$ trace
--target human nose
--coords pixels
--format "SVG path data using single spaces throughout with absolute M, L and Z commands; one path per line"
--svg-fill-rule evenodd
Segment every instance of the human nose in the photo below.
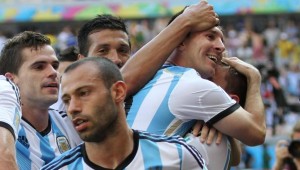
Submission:
M 215 48 L 217 52 L 222 53 L 225 51 L 225 46 L 222 40 L 216 40 L 215 44 Z
M 58 73 L 57 69 L 56 69 L 52 66 L 50 66 L 49 69 L 49 77 L 54 78 L 58 78 Z
M 81 107 L 80 103 L 77 99 L 71 98 L 69 102 L 66 106 L 67 108 L 67 112 L 70 116 L 75 115 L 81 112 Z
M 117 51 L 116 50 L 112 50 L 107 57 L 107 58 L 117 65 L 117 66 L 121 65 L 122 62 Z

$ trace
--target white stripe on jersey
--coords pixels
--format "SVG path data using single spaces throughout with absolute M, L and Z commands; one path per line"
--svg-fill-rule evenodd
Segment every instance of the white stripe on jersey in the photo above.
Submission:
M 157 86 L 156 83 L 161 83 L 160 80 L 163 80 L 167 78 L 165 77 L 170 77 L 171 80 L 173 78 L 165 74 L 162 74 L 160 78 L 154 84 L 143 100 L 136 114 L 136 116 L 131 126 L 134 129 L 144 130 L 146 131 L 148 127 L 149 127 L 151 122 L 149 121 L 144 122 L 143 120 L 152 120 L 153 118 L 157 113 L 157 111 L 159 108 L 166 95 L 171 84 L 171 82 L 169 83 L 165 83 L 161 86 Z M 143 110 L 146 106 L 147 110 Z M 154 93 L 158 91 L 161 93 Z M 148 105 L 151 103 L 150 108 Z M 152 101 L 155 99 L 155 102 Z
M 62 153 L 67 150 L 75 147 L 82 142 L 70 121 L 69 118 L 61 114 L 56 111 L 50 109 L 49 114 L 51 122 L 51 128 L 47 134 L 42 134 L 38 132 L 29 124 L 24 120 L 21 121 L 21 127 L 17 144 L 17 158 L 18 164 L 20 169 L 37 169 L 35 167 L 41 168 L 44 165 L 49 162 Z
M 145 132 L 134 131 L 134 151 L 135 155 L 129 155 L 135 157 L 129 162 L 125 162 L 124 167 L 117 167 L 119 168 L 123 168 L 126 170 L 131 170 L 136 169 L 140 170 L 145 169 L 155 169 L 157 168 L 167 170 L 175 170 L 179 169 L 200 170 L 202 169 L 207 170 L 205 166 L 203 168 L 204 162 L 200 156 L 199 152 L 194 149 L 186 144 L 182 138 L 174 137 L 169 137 L 158 135 L 153 135 Z M 86 153 L 81 153 L 82 151 L 81 147 L 85 145 L 81 145 L 73 149 L 64 153 L 48 164 L 41 169 L 46 170 L 59 169 L 62 167 L 72 170 L 74 169 L 79 170 L 89 170 L 92 168 L 83 160 L 88 159 L 87 157 L 83 158 Z M 99 166 L 94 168 L 100 168 Z
M 1 114 L 0 118 L 1 126 L 8 129 L 8 130 L 12 132 L 15 138 L 16 140 L 18 136 L 18 135 L 20 120 L 22 115 L 21 111 L 20 100 L 20 95 L 18 87 L 7 78 L 5 76 L 1 75 L 0 76 L 0 114 Z

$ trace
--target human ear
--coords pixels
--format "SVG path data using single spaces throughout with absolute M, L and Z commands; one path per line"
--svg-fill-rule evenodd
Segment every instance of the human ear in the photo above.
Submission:
M 9 79 L 13 82 L 16 83 L 15 80 L 16 76 L 12 73 L 8 72 L 6 74 L 5 72 L 5 77 Z
M 117 103 L 122 102 L 125 100 L 127 91 L 127 87 L 125 83 L 122 81 L 118 81 L 116 82 L 112 85 L 111 90 L 113 98 Z
M 228 95 L 233 99 L 234 99 L 238 104 L 240 100 L 238 96 L 233 94 Z

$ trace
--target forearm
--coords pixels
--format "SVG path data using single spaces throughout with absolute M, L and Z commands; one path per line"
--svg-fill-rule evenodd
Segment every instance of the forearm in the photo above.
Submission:
M 261 77 L 259 73 L 256 74 L 258 75 L 253 75 L 256 77 L 247 78 L 248 80 L 247 96 L 246 99 L 245 107 L 244 109 L 250 113 L 251 113 L 252 122 L 255 123 L 256 127 L 257 127 L 256 131 L 256 135 L 258 135 L 262 142 L 263 143 L 265 138 L 266 132 L 265 113 L 264 104 L 261 95 L 260 89 L 261 81 Z
M 190 31 L 189 24 L 188 20 L 184 20 L 180 17 L 175 20 L 167 27 L 163 30 L 153 39 L 134 54 L 121 69 L 122 74 L 124 79 L 128 86 L 128 90 L 127 95 L 131 95 L 138 91 L 142 87 L 152 78 L 157 71 L 163 64 L 171 53 L 183 40 Z
M 132 56 L 122 68 L 121 71 L 125 81 L 128 85 L 128 89 L 127 96 L 134 94 L 136 92 L 148 82 L 167 59 L 174 49 L 182 42 L 189 32 L 193 32 L 202 31 L 209 29 L 215 26 L 219 23 L 219 19 L 214 11 L 212 6 L 207 3 L 207 1 L 200 1 L 199 3 L 192 5 L 187 8 L 175 19 L 162 31 L 152 40 L 144 46 Z
M 1 135 L 0 142 L 0 167 L 5 167 L 6 170 L 17 170 L 18 168 L 16 158 L 15 143 L 13 135 L 10 131 L 5 128 L 1 127 L 0 128 L 0 137 Z

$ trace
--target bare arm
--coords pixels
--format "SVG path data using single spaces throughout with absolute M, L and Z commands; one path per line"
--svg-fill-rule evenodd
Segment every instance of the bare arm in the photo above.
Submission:
M 171 53 L 183 40 L 189 32 L 196 31 L 202 31 L 211 28 L 219 23 L 219 19 L 217 18 L 212 6 L 205 1 L 200 1 L 200 3 L 193 5 L 189 7 L 168 26 L 163 30 L 153 39 L 133 55 L 126 63 L 122 68 L 121 71 L 125 81 L 128 86 L 128 90 L 127 95 L 131 95 L 135 93 L 149 81 L 163 64 Z
M 266 131 L 265 117 L 264 106 L 261 95 L 260 90 L 261 80 L 261 76 L 258 70 L 253 66 L 249 64 L 242 61 L 235 57 L 231 57 L 223 59 L 223 60 L 238 71 L 243 74 L 247 77 L 247 84 L 248 84 L 246 101 L 245 105 L 245 109 L 239 108 L 231 114 L 221 120 L 214 125 L 216 128 L 224 133 L 237 139 L 244 143 L 244 144 L 252 146 L 261 144 L 264 142 Z M 230 124 L 230 126 L 227 125 Z
M 0 142 L 0 167 L 5 167 L 6 170 L 17 170 L 18 168 L 16 161 L 16 156 L 15 158 L 16 153 L 15 148 L 15 143 L 13 135 L 8 129 L 1 127 L 0 128 L 0 137 L 1 135 Z

